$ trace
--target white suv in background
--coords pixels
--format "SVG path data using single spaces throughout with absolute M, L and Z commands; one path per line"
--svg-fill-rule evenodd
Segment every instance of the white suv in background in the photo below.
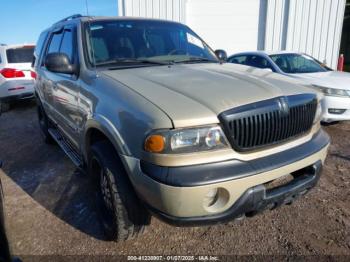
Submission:
M 8 45 L 0 44 L 0 96 L 1 106 L 0 110 L 4 111 L 8 110 L 10 102 L 16 100 L 29 99 L 34 97 L 34 82 L 36 74 L 31 70 L 31 64 L 33 57 L 34 45 Z

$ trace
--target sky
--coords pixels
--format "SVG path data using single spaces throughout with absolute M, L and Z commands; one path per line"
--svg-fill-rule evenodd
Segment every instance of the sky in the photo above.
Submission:
M 1 1 L 0 22 L 0 43 L 11 44 L 36 43 L 38 37 L 41 32 L 42 31 L 52 25 L 53 23 L 73 14 L 78 14 L 87 15 L 86 3 L 85 5 L 86 0 L 7 0 Z M 89 13 L 90 15 L 117 16 L 117 4 L 118 0 L 87 0 Z

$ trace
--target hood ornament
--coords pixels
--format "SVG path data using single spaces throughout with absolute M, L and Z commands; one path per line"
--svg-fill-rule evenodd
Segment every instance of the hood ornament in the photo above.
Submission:
M 286 97 L 280 97 L 278 100 L 279 111 L 281 112 L 283 116 L 285 116 L 289 114 L 289 107 Z

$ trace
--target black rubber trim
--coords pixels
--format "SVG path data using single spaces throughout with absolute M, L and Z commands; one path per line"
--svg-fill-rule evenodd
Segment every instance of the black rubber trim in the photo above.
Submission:
M 303 159 L 311 155 L 316 153 L 329 144 L 330 140 L 328 135 L 322 129 L 309 141 L 296 147 L 271 155 L 250 161 L 231 160 L 227 161 L 206 164 L 176 167 L 164 167 L 155 165 L 141 160 L 141 168 L 142 172 L 159 182 L 170 186 L 187 187 L 198 186 L 222 182 L 254 175 L 276 169 Z
M 13 95 L 6 97 L 2 98 L 1 101 L 2 102 L 7 103 L 5 102 L 10 102 L 14 101 L 21 100 L 31 99 L 35 97 L 34 93 L 21 93 L 23 94 Z
M 192 217 L 176 217 L 166 214 L 148 206 L 149 210 L 156 216 L 167 223 L 178 226 L 191 226 L 208 225 L 222 223 L 230 221 L 236 218 L 240 218 L 246 216 L 253 216 L 265 210 L 270 210 L 285 204 L 290 204 L 298 197 L 305 194 L 316 185 L 321 175 L 322 169 L 322 162 L 320 161 L 310 166 L 293 173 L 294 179 L 285 185 L 267 190 L 264 185 L 260 185 L 250 188 L 237 200 L 233 206 L 226 211 L 215 215 Z

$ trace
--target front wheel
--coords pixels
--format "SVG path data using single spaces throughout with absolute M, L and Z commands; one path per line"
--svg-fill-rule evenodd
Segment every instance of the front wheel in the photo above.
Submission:
M 137 236 L 143 232 L 145 228 L 150 222 L 150 215 L 136 195 L 120 160 L 112 145 L 108 142 L 102 141 L 94 144 L 91 148 L 91 152 L 89 158 L 89 171 L 97 185 L 98 196 L 97 197 L 97 203 L 100 210 L 100 215 L 107 240 L 122 241 Z
M 5 112 L 9 111 L 10 107 L 10 104 L 6 102 L 0 102 L 0 114 Z
M 54 142 L 54 140 L 50 134 L 48 130 L 49 126 L 49 121 L 47 116 L 43 108 L 41 103 L 38 100 L 37 103 L 37 112 L 39 123 L 40 128 L 42 132 L 42 133 L 45 143 L 49 144 L 53 144 Z

